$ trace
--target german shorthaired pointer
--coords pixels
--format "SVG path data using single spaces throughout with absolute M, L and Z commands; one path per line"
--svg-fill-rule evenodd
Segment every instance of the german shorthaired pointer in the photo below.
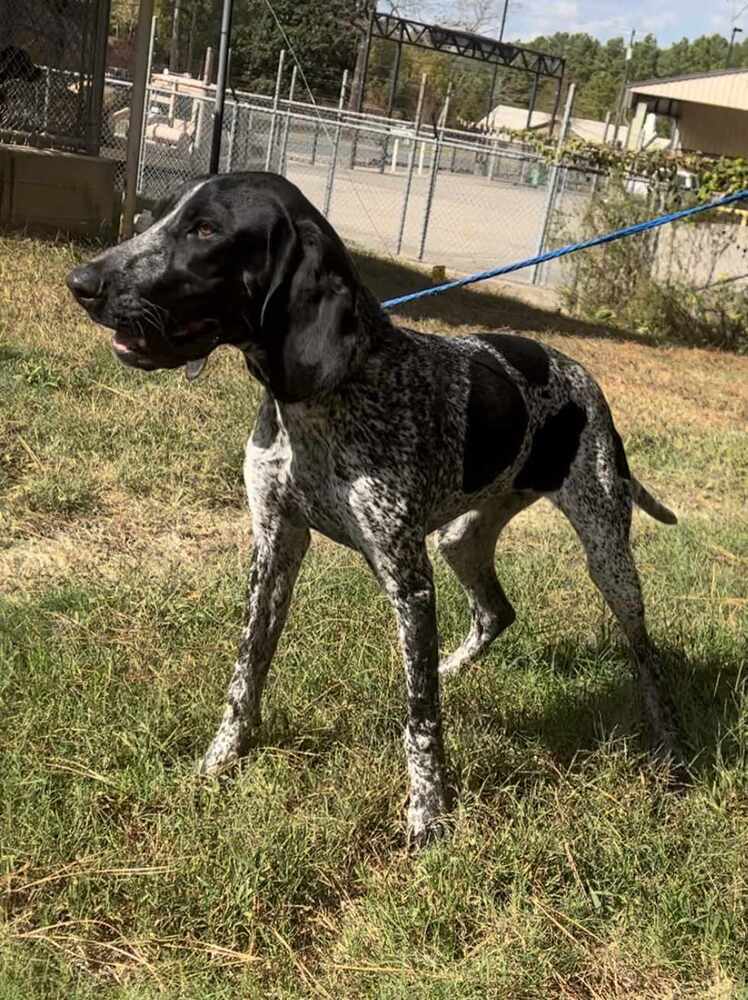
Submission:
M 660 690 L 657 659 L 647 634 L 638 577 L 628 542 L 633 502 L 665 524 L 677 520 L 631 474 L 602 390 L 579 363 L 534 341 L 508 333 L 443 338 L 395 326 L 357 275 L 352 259 L 334 230 L 292 183 L 269 173 L 238 173 L 191 181 L 157 209 L 149 229 L 73 270 L 68 286 L 95 321 L 114 330 L 113 351 L 123 363 L 146 370 L 186 366 L 192 375 L 218 344 L 237 346 L 265 393 L 246 452 L 245 477 L 255 536 L 246 619 L 223 718 L 200 767 L 204 774 L 220 774 L 246 753 L 259 720 L 262 688 L 287 614 L 296 577 L 314 529 L 362 554 L 394 607 L 406 671 L 408 712 L 405 741 L 410 781 L 408 826 L 411 842 L 420 845 L 444 831 L 445 785 L 438 674 L 449 674 L 480 657 L 516 616 L 495 574 L 494 551 L 500 531 L 518 513 L 545 496 L 569 518 L 585 549 L 590 572 L 631 644 L 654 744 L 665 757 L 678 755 L 670 699 Z M 438 529 L 438 548 L 466 590 L 473 623 L 462 645 L 439 663 L 434 587 L 426 537 Z

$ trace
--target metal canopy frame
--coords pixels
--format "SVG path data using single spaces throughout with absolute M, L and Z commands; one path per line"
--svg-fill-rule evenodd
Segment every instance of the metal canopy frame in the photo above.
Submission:
M 362 108 L 371 44 L 375 38 L 393 42 L 397 45 L 397 53 L 391 77 L 388 104 L 388 117 L 392 114 L 399 73 L 402 44 L 455 55 L 493 65 L 494 69 L 487 107 L 487 115 L 492 111 L 498 70 L 501 66 L 530 74 L 533 79 L 527 123 L 529 127 L 539 84 L 541 78 L 555 79 L 557 83 L 555 100 L 549 128 L 552 133 L 558 110 L 565 69 L 564 58 L 458 29 L 432 25 L 374 10 L 370 15 L 367 32 L 365 59 L 356 102 L 358 112 Z

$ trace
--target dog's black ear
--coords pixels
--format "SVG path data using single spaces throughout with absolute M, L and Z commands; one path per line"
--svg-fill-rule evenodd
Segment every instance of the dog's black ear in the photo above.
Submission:
M 294 402 L 310 398 L 332 388 L 340 382 L 348 370 L 355 352 L 357 332 L 356 299 L 357 281 L 346 253 L 333 234 L 329 234 L 313 220 L 305 219 L 296 225 L 286 216 L 270 237 L 269 251 L 272 255 L 274 267 L 261 315 L 261 326 L 268 355 L 270 389 L 281 401 Z

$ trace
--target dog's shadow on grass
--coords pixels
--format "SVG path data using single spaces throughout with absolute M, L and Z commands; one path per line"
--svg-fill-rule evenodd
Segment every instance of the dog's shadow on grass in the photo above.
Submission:
M 622 660 L 619 674 L 607 673 L 607 680 L 586 688 L 549 685 L 541 701 L 503 712 L 500 720 L 496 718 L 495 689 L 478 685 L 468 693 L 457 697 L 446 716 L 447 726 L 456 713 L 473 715 L 479 727 L 493 724 L 515 746 L 509 755 L 506 740 L 495 740 L 496 752 L 489 750 L 481 761 L 471 763 L 469 785 L 490 795 L 490 787 L 499 788 L 515 769 L 517 742 L 536 747 L 549 754 L 561 771 L 583 766 L 586 759 L 608 741 L 623 741 L 645 761 L 649 743 L 638 685 L 628 665 Z M 665 676 L 670 680 L 671 694 L 677 710 L 680 737 L 686 753 L 692 783 L 713 778 L 721 769 L 738 765 L 744 754 L 736 730 L 746 685 L 743 666 L 739 660 L 727 660 L 716 654 L 709 657 L 690 657 L 674 646 L 660 646 L 659 655 Z M 579 664 L 584 654 L 578 643 L 568 642 L 547 647 L 535 657 L 535 668 L 569 676 L 581 673 Z M 472 669 L 503 669 L 484 662 Z M 457 788 L 463 787 L 458 775 Z M 471 739 L 468 731 L 462 740 Z
M 558 309 L 546 309 L 501 293 L 480 291 L 475 285 L 468 289 L 456 289 L 442 295 L 427 297 L 396 309 L 398 319 L 407 325 L 408 320 L 434 321 L 445 327 L 479 326 L 488 330 L 508 327 L 516 331 L 549 332 L 585 337 L 606 338 L 631 341 L 655 347 L 653 338 L 629 330 L 593 323 L 563 314 Z M 432 283 L 426 273 L 401 260 L 386 260 L 359 253 L 353 254 L 363 280 L 381 300 L 391 298 L 427 287 Z

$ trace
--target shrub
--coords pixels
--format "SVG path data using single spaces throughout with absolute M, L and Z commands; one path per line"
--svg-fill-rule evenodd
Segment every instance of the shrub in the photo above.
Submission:
M 708 217 L 684 221 L 568 257 L 562 294 L 565 306 L 583 318 L 622 326 L 665 339 L 694 345 L 748 352 L 748 290 L 726 281 L 714 281 L 720 262 L 736 238 L 737 226 Z M 559 239 L 565 241 L 586 239 L 684 206 L 682 195 L 653 190 L 646 197 L 628 192 L 623 179 L 611 178 L 604 189 L 590 199 L 580 220 L 562 220 Z

